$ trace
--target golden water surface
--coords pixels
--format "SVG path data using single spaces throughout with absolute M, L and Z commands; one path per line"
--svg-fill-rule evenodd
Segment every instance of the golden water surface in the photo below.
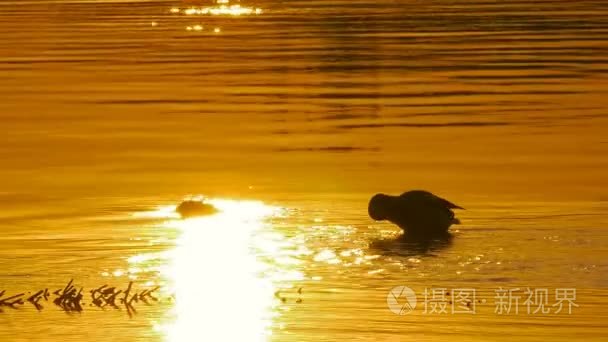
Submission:
M 138 290 L 158 286 L 158 302 L 136 304 L 137 314 L 130 318 L 124 310 L 94 308 L 86 294 L 83 313 L 65 313 L 49 301 L 40 312 L 27 303 L 16 309 L 0 306 L 0 341 L 513 341 L 604 340 L 608 334 L 608 178 L 608 7 L 604 0 L 526 0 L 504 1 L 470 0 L 252 1 L 1 0 L 0 4 L 0 290 L 8 295 L 62 288 L 71 279 L 87 290 L 106 284 L 124 289 L 131 280 Z M 429 246 L 411 245 L 399 240 L 400 229 L 367 218 L 367 200 L 376 192 L 398 193 L 413 188 L 428 189 L 468 209 L 457 213 L 463 224 L 452 228 L 453 239 Z M 423 293 L 433 288 L 476 289 L 476 314 L 424 313 Z M 572 313 L 525 313 L 523 289 L 548 289 L 548 307 L 555 302 L 554 290 L 575 287 L 577 296 Z M 221 211 L 217 215 L 181 220 L 173 212 L 176 204 L 189 195 L 203 195 Z M 386 305 L 391 288 L 401 285 L 413 288 L 419 305 L 407 315 L 395 315 Z M 520 314 L 497 314 L 495 302 L 498 289 L 521 289 Z

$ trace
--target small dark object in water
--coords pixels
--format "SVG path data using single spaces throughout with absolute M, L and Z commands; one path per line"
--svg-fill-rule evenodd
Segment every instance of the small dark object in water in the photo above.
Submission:
M 15 309 L 20 305 L 21 305 L 25 304 L 22 298 L 25 294 L 26 293 L 22 293 L 5 298 L 1 298 L 4 296 L 5 291 L 3 290 L 4 291 L 0 291 L 0 307 L 5 306 Z
M 287 298 L 286 297 L 282 297 L 280 292 L 278 289 L 276 292 L 275 290 L 274 296 L 275 298 L 280 299 L 282 303 L 286 303 L 287 302 Z
M 180 214 L 182 218 L 186 218 L 200 216 L 205 216 L 214 214 L 218 212 L 218 211 L 213 205 L 199 201 L 195 200 L 186 200 L 181 203 L 176 209 L 175 211 Z
M 383 194 L 377 194 L 372 197 L 369 203 L 368 212 L 371 218 L 375 220 L 387 220 L 397 225 L 405 231 L 410 238 L 425 240 L 436 238 L 448 234 L 449 227 L 453 224 L 459 224 L 460 222 L 455 216 L 452 209 L 465 209 L 429 192 L 421 190 L 415 190 L 406 192 L 399 196 L 394 196 Z
M 37 310 L 40 311 L 44 308 L 39 302 L 43 297 L 45 293 L 45 290 L 40 290 L 27 298 L 27 301 L 34 305 Z
M 73 284 L 73 278 L 65 287 L 63 290 L 58 290 L 53 293 L 57 293 L 58 297 L 52 302 L 64 311 L 69 313 L 72 312 L 83 312 L 82 303 L 83 296 L 82 294 L 83 288 L 77 289 Z

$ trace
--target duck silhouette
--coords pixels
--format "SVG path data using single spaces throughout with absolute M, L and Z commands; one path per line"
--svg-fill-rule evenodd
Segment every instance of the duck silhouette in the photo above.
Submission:
M 180 205 L 176 207 L 175 211 L 180 214 L 181 218 L 187 218 L 212 215 L 219 211 L 211 204 L 207 203 L 197 200 L 184 200 Z
M 414 190 L 403 193 L 399 196 L 393 196 L 381 193 L 373 196 L 369 202 L 368 211 L 371 218 L 378 221 L 387 220 L 395 224 L 405 231 L 408 238 L 426 240 L 440 237 L 448 234 L 449 227 L 453 224 L 458 224 L 461 222 L 456 218 L 452 209 L 465 209 L 449 201 L 424 190 Z

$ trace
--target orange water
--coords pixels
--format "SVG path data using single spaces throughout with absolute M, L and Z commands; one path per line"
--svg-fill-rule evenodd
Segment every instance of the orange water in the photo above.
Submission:
M 124 311 L 102 310 L 86 306 L 84 313 L 67 315 L 48 302 L 40 314 L 30 305 L 0 313 L 0 341 L 56 340 L 181 341 L 263 340 L 286 341 L 382 340 L 600 340 L 606 336 L 607 301 L 607 156 L 606 120 L 608 10 L 603 1 L 386 1 L 242 1 L 241 8 L 261 8 L 260 14 L 202 16 L 183 13 L 192 6 L 215 6 L 206 1 L 64 1 L 4 1 L 0 3 L 0 260 L 0 288 L 11 294 L 64 286 L 71 277 L 87 290 L 107 283 L 124 288 L 131 279 L 139 289 L 160 284 L 160 304 L 137 306 L 138 314 L 130 319 Z M 466 208 L 450 242 L 427 249 L 395 242 L 399 229 L 371 221 L 366 214 L 367 199 L 375 192 L 397 193 L 414 187 L 431 190 Z M 424 314 L 421 304 L 407 316 L 394 315 L 386 306 L 387 293 L 396 285 L 409 285 L 421 300 L 425 288 L 475 288 L 480 301 L 476 314 Z M 576 288 L 578 296 L 573 314 L 541 314 L 496 315 L 496 288 L 548 289 L 552 305 L 556 288 Z M 188 194 L 203 194 L 220 201 L 225 213 L 205 220 L 178 221 L 158 209 L 176 204 Z

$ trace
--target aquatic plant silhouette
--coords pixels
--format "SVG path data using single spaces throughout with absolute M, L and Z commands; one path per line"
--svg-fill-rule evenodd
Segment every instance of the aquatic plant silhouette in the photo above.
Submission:
M 55 291 L 53 294 L 59 296 L 52 302 L 58 306 L 66 312 L 82 312 L 82 300 L 83 296 L 82 294 L 83 288 L 77 291 L 73 285 L 73 279 L 71 279 L 64 289 Z
M 74 286 L 74 281 L 72 278 L 65 286 L 51 293 L 47 287 L 43 290 L 39 290 L 24 300 L 25 293 L 21 293 L 4 298 L 5 290 L 0 291 L 0 312 L 3 312 L 2 307 L 13 309 L 17 309 L 22 306 L 27 302 L 34 306 L 38 311 L 42 311 L 44 307 L 41 302 L 48 302 L 52 294 L 55 298 L 51 301 L 63 311 L 67 313 L 79 313 L 84 311 L 84 291 L 83 287 L 78 288 Z M 140 302 L 149 305 L 160 300 L 153 294 L 161 288 L 158 285 L 150 289 L 139 291 L 133 291 L 133 282 L 131 281 L 125 291 L 121 290 L 114 287 L 110 287 L 106 284 L 90 291 L 89 292 L 92 300 L 90 306 L 94 306 L 103 309 L 106 307 L 117 309 L 124 307 L 131 318 L 137 311 L 133 305 Z
M 278 299 L 284 304 L 286 304 L 289 300 L 288 296 L 283 295 L 288 291 L 284 289 L 282 290 L 278 290 L 274 292 L 274 297 Z M 301 304 L 303 302 L 302 295 L 302 287 L 299 287 L 297 291 L 297 298 L 293 301 L 297 304 Z
M 1 290 L 3 291 L 0 291 L 0 312 L 2 311 L 1 307 L 5 306 L 14 309 L 16 309 L 18 305 L 23 305 L 24 303 L 23 299 L 20 297 L 24 297 L 24 293 L 22 293 L 15 295 L 2 299 L 5 293 L 5 290 Z

